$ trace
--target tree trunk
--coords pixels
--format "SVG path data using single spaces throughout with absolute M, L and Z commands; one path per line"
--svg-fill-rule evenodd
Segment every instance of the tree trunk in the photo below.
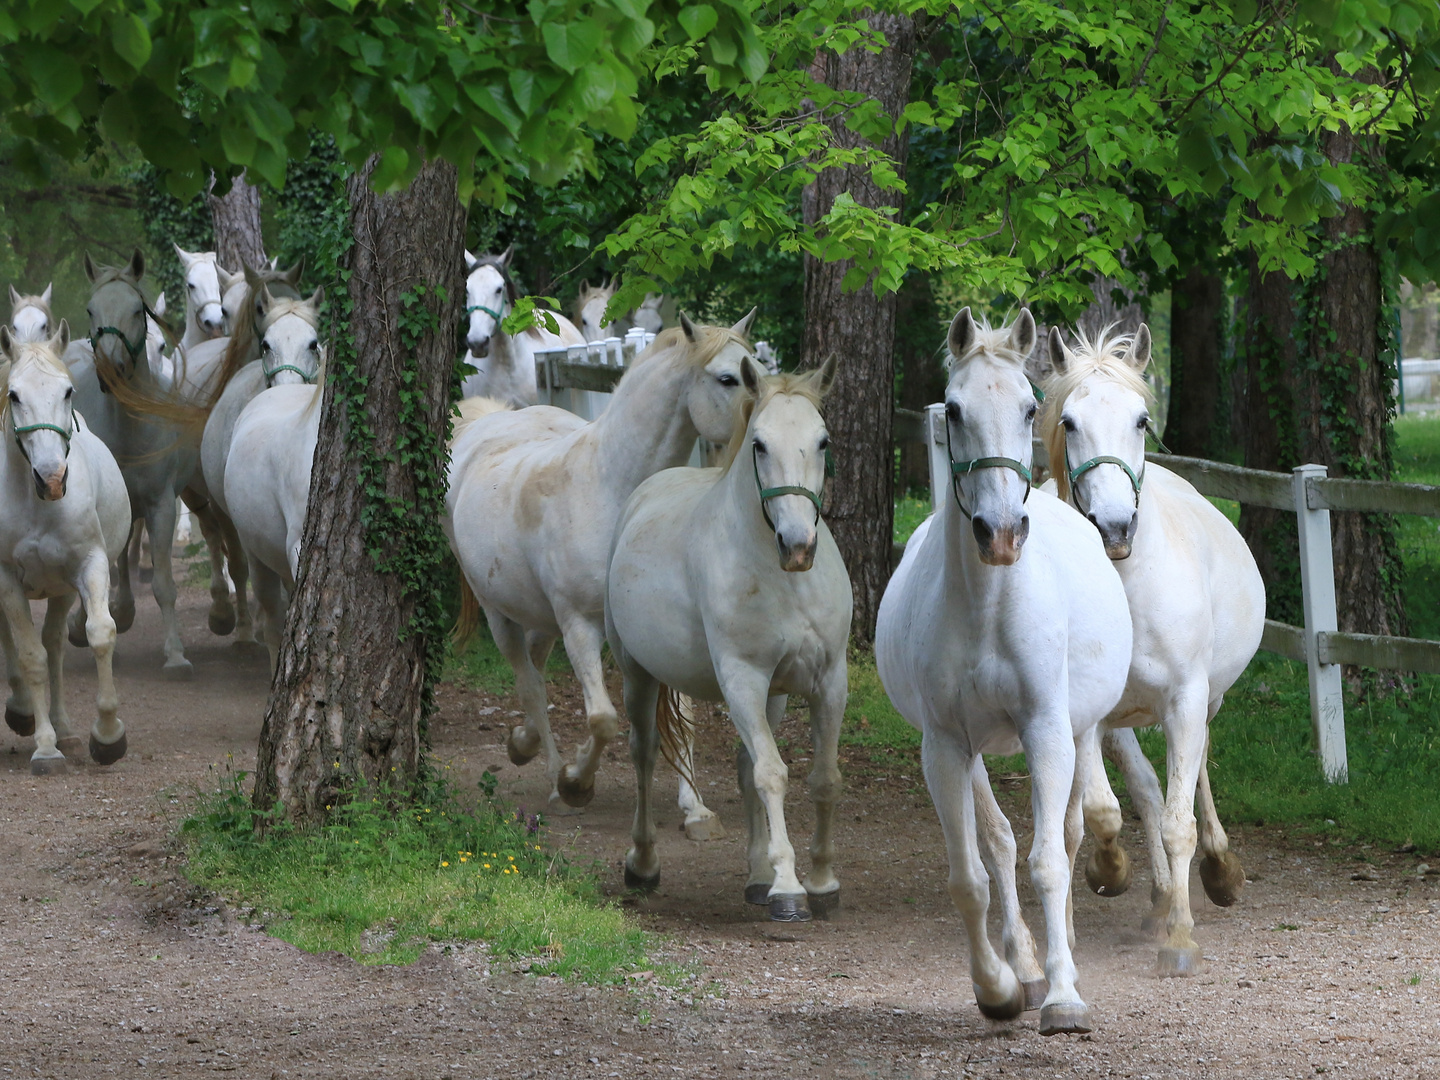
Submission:
M 463 280 L 464 213 L 458 201 L 454 166 L 429 161 L 406 191 L 379 197 L 368 186 L 371 165 L 347 182 L 354 243 L 348 255 L 348 292 L 335 299 L 349 308 L 350 341 L 332 340 L 298 576 L 260 741 L 254 802 L 263 809 L 279 802 L 292 820 L 319 819 L 340 794 L 360 782 L 406 784 L 416 776 L 428 703 L 427 671 L 432 675 L 445 648 L 434 596 L 445 545 L 439 530 L 447 437 L 456 371 L 452 329 L 460 314 L 462 291 L 447 286 Z
M 835 449 L 836 474 L 825 516 L 850 573 L 854 597 L 853 635 L 864 642 L 872 639 L 881 596 L 888 580 L 893 530 L 894 461 L 892 447 L 892 412 L 894 400 L 894 337 L 896 298 L 892 293 L 876 298 L 869 283 L 847 294 L 840 288 L 850 262 L 823 263 L 808 254 L 805 258 L 805 317 L 804 366 L 818 366 L 832 351 L 841 357 L 836 382 L 826 403 L 826 419 Z M 889 115 L 898 118 L 908 101 L 915 41 L 914 24 L 909 16 L 867 13 L 871 27 L 883 33 L 888 43 L 878 54 L 856 47 L 841 56 L 819 49 L 811 72 L 817 80 L 837 89 L 860 92 L 878 101 Z M 807 226 L 820 222 L 843 191 L 864 207 L 895 205 L 898 193 L 881 191 L 865 167 L 826 169 L 805 189 L 802 206 Z M 905 142 L 892 134 L 879 144 L 904 174 Z M 832 133 L 837 145 L 852 147 L 865 142 L 837 120 Z
M 243 171 L 231 181 L 230 190 L 223 196 L 213 195 L 216 179 L 212 173 L 208 201 L 212 214 L 218 263 L 233 273 L 240 272 L 245 264 L 256 270 L 263 268 L 267 262 L 263 247 L 260 194 L 258 188 L 248 183 Z
M 1172 291 L 1170 396 L 1164 438 L 1172 453 L 1186 456 L 1211 457 L 1215 448 L 1221 385 L 1224 302 L 1224 286 L 1221 277 L 1193 266 Z
M 946 378 L 936 343 L 943 330 L 927 275 L 909 275 L 896 297 L 895 347 L 899 405 L 906 409 L 923 413 L 927 406 L 943 399 Z M 928 499 L 930 479 L 928 449 L 923 443 L 905 439 L 898 447 L 900 494 L 916 494 Z

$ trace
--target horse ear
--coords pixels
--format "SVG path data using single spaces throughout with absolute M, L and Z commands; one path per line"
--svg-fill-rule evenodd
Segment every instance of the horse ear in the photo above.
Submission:
M 508 269 L 514 254 L 514 244 L 512 242 L 499 257 L 499 263 L 502 268 Z
M 317 309 L 323 304 L 325 293 L 325 289 L 323 285 L 316 288 L 307 303 Z
M 163 316 L 166 311 L 166 301 L 165 292 L 162 290 L 159 294 L 154 305 L 153 310 L 156 315 Z
M 1023 357 L 1028 357 L 1035 347 L 1037 336 L 1037 330 L 1034 318 L 1028 308 L 1024 308 L 1016 322 L 1012 325 L 1009 340 L 1009 347 Z
M 1126 356 L 1126 361 L 1137 373 L 1143 372 L 1151 359 L 1152 345 L 1151 334 L 1147 324 L 1142 323 L 1136 333 L 1132 344 Z
M 0 322 L 0 354 L 10 361 L 14 361 L 13 347 L 14 343 L 8 324 Z
M 268 285 L 261 283 L 257 292 L 255 303 L 257 314 L 263 317 L 269 312 L 275 301 L 275 299 L 268 289 Z
M 137 283 L 143 278 L 145 270 L 145 259 L 142 251 L 137 247 L 134 251 L 132 255 L 127 268 L 133 281 Z
M 475 268 L 479 261 L 475 255 L 467 249 L 464 249 L 464 253 L 465 265 L 467 274 Z
M 243 276 L 246 283 L 253 292 L 258 292 L 263 287 L 264 283 L 259 274 L 245 262 L 242 259 Z
M 758 307 L 753 307 L 750 311 L 735 324 L 731 328 L 732 332 L 748 339 L 748 335 L 752 324 L 758 311 Z
M 183 266 L 188 269 L 195 259 L 195 255 L 184 250 L 178 244 L 172 242 L 172 245 Z
M 298 288 L 305 265 L 305 257 L 302 255 L 291 267 L 283 272 L 282 276 L 285 281 L 291 285 Z
M 9 287 L 9 294 L 12 305 L 12 307 L 18 305 L 21 299 L 21 296 L 12 284 Z
M 84 255 L 84 270 L 88 280 L 93 283 L 96 279 L 97 275 L 97 268 L 87 250 Z
M 55 334 L 47 344 L 57 357 L 62 357 L 66 351 L 70 342 L 70 330 L 67 319 L 62 318 Z
M 692 343 L 697 340 L 697 331 L 695 326 L 684 312 L 680 312 L 679 317 L 682 329 L 688 341 Z
M 47 306 L 51 304 L 52 299 L 53 283 L 47 283 L 47 285 L 41 296 L 41 302 Z
M 587 301 L 592 290 L 587 278 L 583 279 L 580 284 L 579 289 L 579 298 L 582 304 Z
M 741 374 L 742 382 L 748 392 L 752 395 L 759 395 L 760 383 L 764 373 L 762 369 L 747 355 L 741 359 Z
M 1048 337 L 1048 348 L 1050 361 L 1056 372 L 1064 372 L 1072 359 L 1072 355 L 1064 344 L 1062 334 L 1057 326 L 1051 326 Z
M 958 360 L 968 352 L 975 339 L 976 327 L 968 306 L 961 309 L 953 319 L 948 333 L 947 344 L 951 356 Z
M 838 356 L 833 350 L 811 378 L 818 383 L 820 397 L 823 399 L 828 394 L 832 387 L 838 370 Z

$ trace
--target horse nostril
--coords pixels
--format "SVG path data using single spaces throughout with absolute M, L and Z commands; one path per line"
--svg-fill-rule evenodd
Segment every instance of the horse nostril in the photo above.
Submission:
M 992 542 L 994 535 L 994 530 L 983 517 L 976 515 L 972 519 L 972 527 L 975 537 L 982 547 L 988 547 Z
M 1015 540 L 1017 547 L 1027 539 L 1030 526 L 1030 520 L 1027 513 L 1021 519 L 1015 530 Z
M 1098 529 L 1100 524 L 1096 516 L 1092 513 L 1088 513 L 1086 516 L 1090 523 Z

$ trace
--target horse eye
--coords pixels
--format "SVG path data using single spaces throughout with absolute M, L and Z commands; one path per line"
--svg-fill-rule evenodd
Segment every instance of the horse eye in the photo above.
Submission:
M 1037 406 L 1032 403 L 1026 411 L 1025 418 L 1027 422 L 1033 421 L 1034 418 L 1037 412 Z
M 1137 422 L 1137 429 L 1142 430 L 1142 431 L 1148 429 L 1150 422 L 1150 418 L 1147 416 L 1142 416 Z
M 735 375 L 727 373 L 717 377 L 718 382 L 723 386 L 730 387 L 738 385 L 739 381 Z
M 1067 433 L 1073 433 L 1075 430 L 1075 424 L 1072 418 L 1067 417 L 1063 417 L 1061 421 L 1062 426 Z
M 68 401 L 73 395 L 74 391 L 74 387 L 68 387 L 65 392 L 64 399 Z
M 768 453 L 767 446 L 758 438 L 754 440 L 753 444 L 756 453 L 763 455 Z
M 8 395 L 10 401 L 14 404 L 19 404 L 20 400 L 18 394 L 12 390 Z
M 313 340 L 308 344 L 308 349 L 313 352 L 318 351 L 318 340 Z
M 829 448 L 830 442 L 828 435 L 822 437 L 819 443 L 819 449 L 823 451 Z

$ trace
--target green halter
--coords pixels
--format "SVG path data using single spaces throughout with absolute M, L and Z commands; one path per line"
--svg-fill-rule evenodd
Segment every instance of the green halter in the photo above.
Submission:
M 262 359 L 262 369 L 267 385 L 273 385 L 271 381 L 275 375 L 283 371 L 292 371 L 298 375 L 306 385 L 313 384 L 318 376 L 314 374 L 309 374 L 294 365 L 284 364 L 271 368 L 266 368 Z
M 12 430 L 16 444 L 26 461 L 30 461 L 29 454 L 20 438 L 20 435 L 38 430 L 51 430 L 60 435 L 64 441 L 66 449 L 66 456 L 68 456 L 73 431 L 67 431 L 54 424 L 43 422 L 29 425 L 15 425 Z
M 752 462 L 756 483 L 759 490 L 760 505 L 765 522 L 770 529 L 774 532 L 775 526 L 768 512 L 767 502 L 770 498 L 786 495 L 800 495 L 810 500 L 816 508 L 816 521 L 819 522 L 823 509 L 822 496 L 807 488 L 791 485 L 766 488 L 760 479 L 758 469 L 758 451 L 752 439 Z M 829 477 L 834 475 L 833 459 L 827 445 L 825 452 L 825 475 Z
M 131 342 L 121 330 L 115 327 L 103 326 L 97 328 L 91 335 L 89 339 L 93 350 L 98 351 L 98 340 L 108 334 L 118 337 L 122 342 L 133 363 L 138 364 L 145 352 L 146 340 L 143 332 L 138 344 Z
M 1078 510 L 1079 506 L 1078 493 L 1075 484 L 1084 474 L 1102 464 L 1111 464 L 1119 466 L 1125 473 L 1129 479 L 1133 489 L 1136 508 L 1138 509 L 1144 474 L 1143 470 L 1137 475 L 1128 463 L 1116 456 L 1102 455 L 1090 459 L 1071 469 L 1067 445 L 1066 452 L 1066 464 L 1069 471 L 1069 482 L 1074 500 Z
M 950 428 L 947 416 L 945 426 L 947 441 L 947 455 L 952 476 L 952 489 L 958 509 L 969 519 L 973 519 L 973 514 L 965 507 L 961 498 L 959 481 L 962 476 L 983 468 L 1007 468 L 1017 473 L 1026 482 L 1026 490 L 1021 502 L 1026 502 L 1033 483 L 1032 471 L 1018 460 L 1004 457 L 990 456 L 958 462 L 954 460 L 950 442 Z M 1032 384 L 1032 388 L 1038 400 L 1042 399 L 1044 393 Z
M 502 314 L 482 304 L 472 305 L 466 307 L 464 314 L 467 315 L 474 311 L 479 310 L 489 315 L 498 322 L 503 318 Z

